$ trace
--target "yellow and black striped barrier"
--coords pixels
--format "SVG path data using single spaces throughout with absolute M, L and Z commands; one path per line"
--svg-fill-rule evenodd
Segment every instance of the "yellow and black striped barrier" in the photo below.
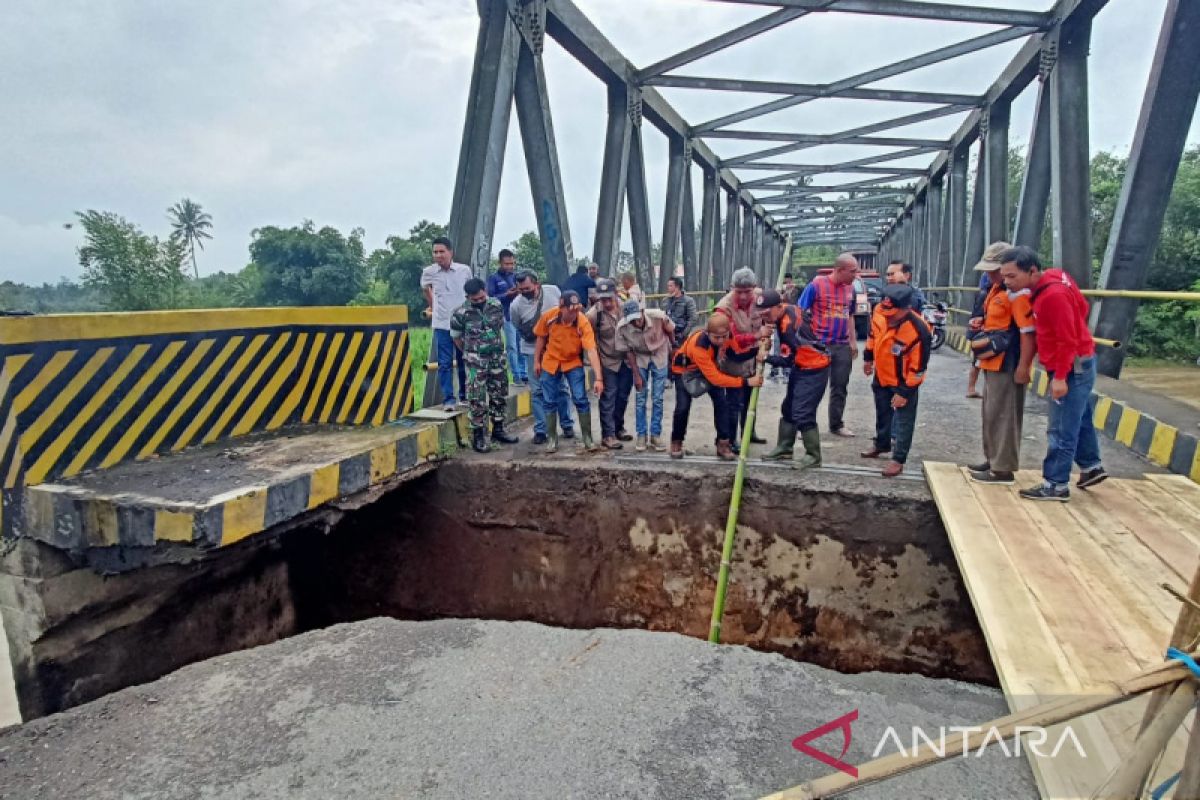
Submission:
M 1180 430 L 1107 395 L 1093 391 L 1094 410 L 1093 425 L 1108 437 L 1143 456 L 1155 464 L 1200 483 L 1200 440 L 1194 435 Z M 1032 370 L 1029 391 L 1045 398 L 1049 389 L 1049 375 L 1040 366 Z M 947 331 L 947 345 L 962 353 L 969 354 L 968 341 L 962 333 Z
M 317 307 L 34 316 L 0 319 L 0 466 L 6 512 L 19 500 L 21 488 L 200 444 L 303 423 L 378 425 L 398 418 L 413 407 L 406 307 Z

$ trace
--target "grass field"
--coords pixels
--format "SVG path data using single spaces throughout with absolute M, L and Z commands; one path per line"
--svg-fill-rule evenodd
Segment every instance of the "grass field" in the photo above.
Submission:
M 426 373 L 423 367 L 429 355 L 432 338 L 432 329 L 427 327 L 409 327 L 409 349 L 412 367 L 412 377 L 414 402 L 413 411 L 421 409 L 426 377 Z

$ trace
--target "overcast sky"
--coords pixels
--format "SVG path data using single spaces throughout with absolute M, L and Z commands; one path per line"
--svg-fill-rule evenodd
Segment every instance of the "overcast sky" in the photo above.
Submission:
M 263 225 L 293 225 L 306 218 L 340 228 L 364 227 L 369 248 L 425 219 L 448 219 L 477 26 L 474 0 L 285 0 L 248 3 L 225 0 L 176 0 L 164 4 L 127 0 L 3 0 L 0 11 L 0 279 L 39 282 L 78 277 L 79 229 L 63 229 L 75 211 L 92 208 L 118 212 L 155 235 L 169 232 L 165 209 L 183 196 L 199 201 L 214 218 L 214 239 L 200 256 L 200 272 L 238 270 L 246 263 L 250 230 Z M 986 32 L 994 27 L 840 14 L 815 14 L 680 69 L 679 74 L 824 83 Z M 1129 150 L 1166 0 L 1112 0 L 1095 21 L 1090 72 L 1092 150 Z M 591 253 L 604 129 L 605 93 L 599 82 L 549 40 L 545 57 L 575 255 Z M 576 0 L 634 64 L 642 66 L 768 12 L 771 8 L 700 0 Z M 922 110 L 924 106 L 827 99 L 780 112 L 737 127 L 824 133 Z M 1014 42 L 875 84 L 879 87 L 981 92 L 1020 47 Z M 495 240 L 504 244 L 535 225 L 514 114 Z M 770 99 L 775 96 L 670 89 L 663 92 L 693 124 Z M 665 178 L 666 141 L 647 124 L 645 133 L 652 218 L 660 226 Z M 787 160 L 825 163 L 884 151 L 845 146 L 810 149 Z M 959 115 L 883 134 L 946 137 L 960 124 Z M 1031 90 L 1014 107 L 1012 141 L 1026 143 L 1032 112 Z M 770 145 L 719 140 L 713 147 L 723 157 Z M 990 0 L 990 5 L 1043 10 L 1051 0 Z M 929 156 L 904 163 L 925 166 Z M 1200 141 L 1195 123 L 1188 141 Z

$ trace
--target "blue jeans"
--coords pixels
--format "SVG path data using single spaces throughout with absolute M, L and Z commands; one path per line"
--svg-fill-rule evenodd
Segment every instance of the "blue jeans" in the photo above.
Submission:
M 504 328 L 504 334 L 509 371 L 513 380 L 523 382 L 527 380 L 527 374 L 524 358 L 520 355 L 518 347 L 519 337 L 516 326 L 510 321 L 506 320 Z
M 546 408 L 542 384 L 545 374 L 540 377 L 535 376 L 533 365 L 533 354 L 522 354 L 523 367 L 529 381 L 532 413 L 534 418 L 534 433 L 546 435 Z M 570 413 L 570 399 L 565 391 L 559 397 L 558 404 L 559 422 L 564 431 L 573 429 Z
M 1092 394 L 1096 376 L 1094 356 L 1079 361 L 1081 372 L 1072 371 L 1067 377 L 1068 393 L 1057 402 L 1049 398 L 1049 418 L 1047 430 L 1048 448 L 1043 464 L 1043 477 L 1046 483 L 1056 488 L 1065 488 L 1069 486 L 1072 461 L 1085 471 L 1101 467 L 1102 461 L 1098 439 L 1093 423 L 1094 405 Z
M 652 401 L 651 416 L 649 426 L 649 434 L 656 437 L 662 435 L 663 407 L 663 398 L 667 375 L 667 366 L 656 366 L 652 363 L 645 368 L 640 369 L 642 388 L 635 394 L 635 422 L 636 434 L 641 437 L 647 435 L 646 402 L 648 393 Z
M 541 386 L 543 393 L 543 401 L 545 408 L 561 408 L 566 404 L 568 396 L 573 403 L 580 418 L 590 414 L 590 405 L 587 393 L 585 371 L 583 367 L 576 368 L 554 374 L 543 372 L 541 376 Z M 564 430 L 568 427 L 564 425 Z
M 438 364 L 438 381 L 444 402 L 453 402 L 456 396 L 454 390 L 453 371 L 456 361 L 459 383 L 459 392 L 457 398 L 465 402 L 466 396 L 466 374 L 461 352 L 456 348 L 449 330 L 435 329 L 432 347 L 436 353 L 436 360 Z

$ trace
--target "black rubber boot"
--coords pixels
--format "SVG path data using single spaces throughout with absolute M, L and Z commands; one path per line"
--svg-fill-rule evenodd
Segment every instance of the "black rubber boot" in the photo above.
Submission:
M 505 431 L 503 421 L 494 421 L 492 428 L 492 441 L 504 444 L 515 444 L 519 442 L 519 437 L 509 434 Z
M 472 428 L 472 448 L 479 453 L 485 453 L 490 452 L 490 447 L 487 442 L 484 427 Z
M 783 461 L 792 459 L 797 433 L 795 426 L 789 421 L 781 418 L 778 425 L 778 436 L 775 448 L 768 453 L 762 456 L 762 460 L 775 461 Z

